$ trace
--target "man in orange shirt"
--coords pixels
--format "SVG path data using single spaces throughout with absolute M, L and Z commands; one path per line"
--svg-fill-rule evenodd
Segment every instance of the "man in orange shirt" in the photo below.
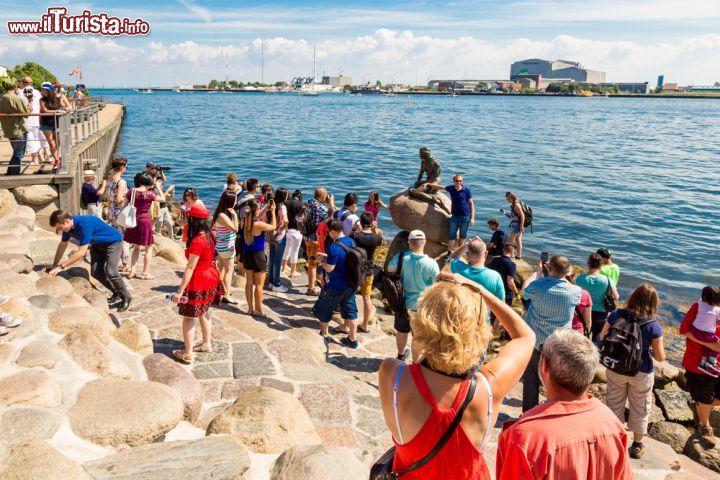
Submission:
M 496 462 L 496 480 L 532 479 L 559 480 L 571 479 L 606 480 L 630 479 L 633 475 L 627 449 L 627 434 L 615 415 L 601 402 L 586 392 L 594 376 L 599 360 L 597 349 L 588 338 L 570 329 L 559 329 L 548 338 L 543 346 L 539 367 L 539 375 L 547 393 L 548 401 L 524 413 L 519 420 L 505 423 L 499 439 Z

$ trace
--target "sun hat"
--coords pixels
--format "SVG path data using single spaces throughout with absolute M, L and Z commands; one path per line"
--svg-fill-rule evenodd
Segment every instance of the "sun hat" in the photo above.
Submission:
M 194 218 L 205 219 L 209 217 L 210 213 L 207 208 L 203 206 L 196 203 L 187 210 L 187 215 Z
M 41 84 L 41 89 L 47 89 L 53 91 L 57 90 L 56 89 L 54 85 L 53 85 L 49 82 L 45 82 Z
M 88 176 L 96 176 L 96 174 L 94 170 L 84 170 L 83 173 L 83 175 L 87 177 Z
M 16 85 L 16 80 L 12 77 L 0 77 L 0 87 L 3 89 L 8 89 Z
M 426 237 L 423 231 L 419 230 L 414 230 L 410 232 L 408 239 L 411 240 L 424 240 L 427 238 Z

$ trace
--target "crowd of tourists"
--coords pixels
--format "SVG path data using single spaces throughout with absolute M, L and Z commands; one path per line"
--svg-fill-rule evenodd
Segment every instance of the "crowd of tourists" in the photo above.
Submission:
M 300 257 L 304 257 L 309 280 L 305 294 L 316 298 L 312 309 L 326 346 L 336 342 L 349 349 L 357 349 L 375 316 L 371 295 L 381 276 L 383 293 L 395 321 L 397 357 L 383 361 L 379 370 L 379 391 L 384 417 L 395 447 L 373 467 L 373 472 L 403 472 L 403 478 L 490 478 L 484 455 L 489 433 L 495 424 L 503 397 L 522 379 L 522 417 L 504 424 L 498 443 L 496 474 L 497 479 L 534 478 L 630 478 L 630 459 L 643 457 L 653 392 L 653 360 L 664 361 L 663 331 L 658 319 L 659 296 L 653 285 L 641 284 L 619 306 L 620 269 L 605 246 L 589 254 L 584 272 L 577 274 L 566 255 L 543 253 L 522 286 L 516 283 L 517 260 L 522 257 L 522 235 L 532 224 L 532 210 L 511 191 L 504 196 L 510 205 L 508 234 L 499 219 L 488 219 L 488 241 L 467 234 L 475 222 L 475 205 L 461 174 L 448 186 L 430 184 L 426 187 L 449 192 L 452 202 L 448 251 L 441 259 L 426 255 L 427 235 L 420 229 L 399 234 L 408 246 L 390 254 L 384 269 L 374 268 L 376 249 L 384 242 L 376 220 L 386 206 L 374 190 L 363 204 L 356 193 L 347 193 L 340 203 L 321 186 L 306 201 L 302 191 L 262 184 L 255 177 L 242 181 L 230 173 L 213 213 L 204 205 L 193 187 L 183 192 L 178 220 L 188 263 L 172 300 L 177 302 L 183 326 L 184 349 L 173 352 L 178 361 L 191 364 L 196 352 L 212 352 L 210 305 L 242 303 L 231 294 L 235 274 L 245 276 L 245 314 L 265 318 L 264 289 L 281 294 L 289 290 L 280 280 L 298 275 Z M 128 279 L 149 278 L 154 228 L 149 210 L 156 201 L 165 209 L 173 188 L 164 189 L 165 176 L 152 164 L 136 176 L 133 189 L 122 177 L 128 161 L 115 158 L 110 176 L 91 193 L 108 200 L 107 224 L 95 210 L 88 217 L 55 211 L 49 221 L 63 236 L 49 273 L 54 276 L 90 253 L 91 273 L 112 292 L 120 311 L 128 309 L 131 299 L 120 272 L 125 271 Z M 687 313 L 679 332 L 687 337 L 684 360 L 688 389 L 697 407 L 699 432 L 708 448 L 716 443 L 709 419 L 711 408 L 720 404 L 720 369 L 716 360 L 720 351 L 720 286 L 707 286 Z M 607 404 L 587 393 L 600 363 L 607 369 Z M 488 357 L 488 342 L 501 330 L 510 338 L 497 355 Z M 81 247 L 66 260 L 61 261 L 71 238 Z M 202 340 L 195 344 L 195 319 L 201 324 Z M 142 274 L 134 274 L 143 248 Z M 338 326 L 329 328 L 336 312 L 342 320 Z M 359 319 L 357 294 L 364 309 Z M 129 206 L 134 207 L 134 221 L 128 217 Z

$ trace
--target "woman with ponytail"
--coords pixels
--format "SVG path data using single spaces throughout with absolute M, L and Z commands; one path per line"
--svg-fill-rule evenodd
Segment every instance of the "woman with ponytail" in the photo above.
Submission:
M 265 317 L 262 308 L 263 290 L 267 269 L 267 257 L 265 253 L 265 232 L 273 232 L 276 228 L 275 202 L 271 199 L 268 203 L 267 208 L 270 223 L 265 222 L 258 219 L 260 204 L 254 200 L 248 201 L 248 210 L 243 220 L 241 231 L 243 246 L 243 263 L 246 273 L 246 280 L 245 291 L 248 308 L 247 313 L 251 315 Z

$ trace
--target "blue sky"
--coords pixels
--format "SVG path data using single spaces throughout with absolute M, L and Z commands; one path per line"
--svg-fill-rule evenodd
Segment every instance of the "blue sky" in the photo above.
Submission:
M 85 9 L 122 17 L 141 18 L 151 23 L 152 33 L 144 38 L 83 36 L 25 37 L 7 35 L 6 21 L 36 20 L 50 4 L 36 1 L 12 2 L 0 0 L 0 64 L 11 65 L 31 58 L 61 72 L 81 63 L 88 82 L 117 86 L 150 83 L 158 85 L 189 84 L 224 77 L 226 57 L 230 78 L 248 81 L 260 78 L 260 42 L 265 46 L 265 80 L 288 80 L 293 76 L 312 72 L 312 45 L 318 45 L 318 73 L 341 73 L 361 79 L 415 83 L 415 79 L 468 77 L 507 78 L 510 62 L 535 56 L 576 60 L 591 68 L 606 71 L 609 81 L 653 81 L 660 72 L 670 81 L 700 84 L 720 80 L 720 0 L 607 0 L 603 1 L 533 0 L 463 0 L 438 2 L 322 1 L 256 1 L 180 0 L 64 3 L 74 15 Z

